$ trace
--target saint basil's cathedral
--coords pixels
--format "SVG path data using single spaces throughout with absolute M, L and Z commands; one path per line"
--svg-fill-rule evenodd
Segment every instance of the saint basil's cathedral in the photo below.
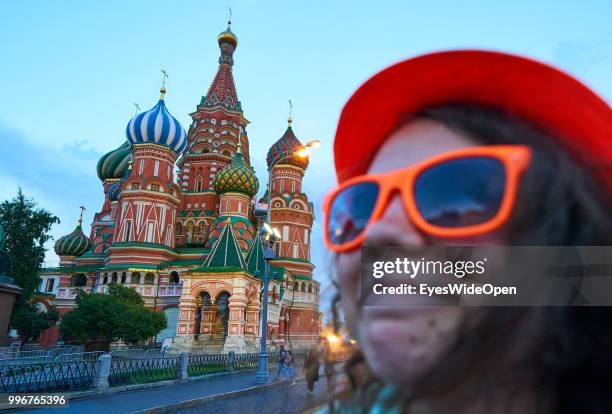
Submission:
M 37 305 L 42 309 L 54 304 L 62 316 L 72 309 L 77 291 L 106 292 L 111 282 L 131 287 L 141 294 L 147 306 L 165 312 L 169 326 L 156 337 L 158 342 L 172 341 L 175 347 L 225 351 L 253 351 L 259 348 L 264 263 L 262 242 L 257 231 L 266 219 L 268 194 L 271 190 L 270 223 L 283 237 L 274 246 L 277 256 L 271 263 L 267 335 L 272 343 L 284 342 L 296 346 L 318 340 L 322 316 L 319 310 L 319 283 L 311 277 L 314 267 L 310 261 L 310 236 L 314 217 L 312 204 L 302 189 L 302 181 L 309 161 L 294 154 L 303 146 L 293 131 L 290 117 L 287 131 L 272 145 L 266 157 L 271 179 L 265 195 L 258 201 L 256 197 L 260 185 L 250 162 L 248 124 L 237 96 L 232 71 L 238 40 L 228 24 L 227 30 L 219 34 L 219 68 L 208 91 L 191 114 L 192 123 L 187 133 L 167 109 L 164 86 L 159 101 L 154 107 L 133 117 L 126 126 L 126 142 L 100 159 L 96 168 L 106 196 L 101 209 L 94 217 L 89 238 L 84 233 L 81 219 L 73 232 L 57 240 L 55 250 L 60 259 L 59 267 L 42 269 Z M 44 332 L 39 340 L 44 346 L 61 340 L 55 327 Z

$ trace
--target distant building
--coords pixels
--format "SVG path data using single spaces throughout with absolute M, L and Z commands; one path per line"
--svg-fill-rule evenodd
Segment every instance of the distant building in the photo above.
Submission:
M 259 183 L 250 162 L 248 124 L 237 96 L 232 73 L 233 55 L 239 41 L 229 27 L 218 36 L 220 51 L 219 68 L 210 88 L 191 115 L 192 121 L 188 134 L 166 108 L 164 87 L 158 103 L 150 110 L 137 114 L 126 126 L 126 142 L 100 159 L 97 170 L 103 185 L 105 199 L 101 211 L 96 214 L 88 238 L 83 232 L 81 219 L 73 232 L 57 241 L 55 250 L 60 258 L 60 267 L 42 269 L 40 293 L 36 298 L 41 308 L 54 304 L 62 316 L 73 308 L 77 289 L 106 293 L 110 282 L 133 287 L 142 295 L 147 306 L 165 311 L 169 327 L 158 335 L 158 340 L 173 337 L 176 346 L 243 351 L 259 349 L 262 280 L 264 267 L 262 244 L 257 230 L 265 219 L 267 194 L 257 202 Z M 272 262 L 267 333 L 270 340 L 301 344 L 318 339 L 321 315 L 319 311 L 319 283 L 312 278 L 313 265 L 310 261 L 310 238 L 314 217 L 312 204 L 302 189 L 302 180 L 309 161 L 292 153 L 303 146 L 294 134 L 290 118 L 288 128 L 269 150 L 266 160 L 271 171 L 271 225 L 281 233 L 283 239 L 276 246 L 278 258 Z M 42 334 L 41 342 L 48 344 L 59 340 L 56 326 Z M 176 166 L 180 172 L 174 177 Z

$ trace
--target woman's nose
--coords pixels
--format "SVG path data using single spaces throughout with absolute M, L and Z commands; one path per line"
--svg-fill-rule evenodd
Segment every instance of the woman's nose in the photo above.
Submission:
M 377 222 L 370 226 L 366 231 L 364 244 L 372 246 L 421 246 L 426 244 L 426 239 L 417 229 L 408 217 L 404 209 L 400 195 L 397 193 L 392 195 L 392 199 L 388 205 L 386 210 Z

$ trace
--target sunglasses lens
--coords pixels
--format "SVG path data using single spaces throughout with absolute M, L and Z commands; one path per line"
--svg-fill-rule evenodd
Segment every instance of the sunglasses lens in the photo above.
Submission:
M 485 223 L 494 217 L 499 210 L 505 191 L 505 183 L 506 177 L 504 165 L 498 159 L 487 157 L 473 157 L 471 158 L 462 158 L 445 162 L 432 167 L 422 172 L 415 182 L 414 193 L 416 204 L 423 218 L 430 224 L 441 227 L 465 227 Z
M 336 195 L 331 204 L 327 229 L 329 240 L 336 245 L 341 245 L 355 239 L 365 228 L 370 218 L 377 200 L 379 192 L 379 186 L 375 183 L 367 182 L 352 185 Z

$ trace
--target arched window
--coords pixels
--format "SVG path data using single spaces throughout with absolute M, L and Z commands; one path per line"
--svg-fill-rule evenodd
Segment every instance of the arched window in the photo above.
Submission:
M 153 273 L 147 273 L 145 276 L 145 284 L 148 285 L 153 285 L 155 280 L 155 277 Z
M 111 282 L 113 283 L 117 283 L 118 281 L 118 275 L 115 271 L 112 275 L 112 279 Z
M 123 271 L 121 278 L 121 284 L 125 284 L 126 282 L 127 274 L 124 272 Z
M 169 276 L 169 283 L 172 284 L 179 284 L 180 282 L 180 280 L 178 272 L 174 271 L 172 271 Z
M 312 285 L 310 283 L 308 286 L 308 293 L 313 293 Z
M 202 190 L 202 186 L 203 182 L 202 178 L 198 177 L 196 180 L 195 187 L 195 191 L 197 192 L 201 192 Z
M 108 284 L 108 277 L 106 274 L 103 279 L 103 284 Z
M 134 284 L 140 284 L 141 280 L 141 276 L 140 272 L 133 272 L 131 278 L 131 283 Z
M 305 284 L 303 281 L 301 284 L 301 292 L 305 292 Z
M 294 286 L 293 290 L 296 291 L 300 290 L 299 289 L 299 284 L 298 282 L 294 282 Z

